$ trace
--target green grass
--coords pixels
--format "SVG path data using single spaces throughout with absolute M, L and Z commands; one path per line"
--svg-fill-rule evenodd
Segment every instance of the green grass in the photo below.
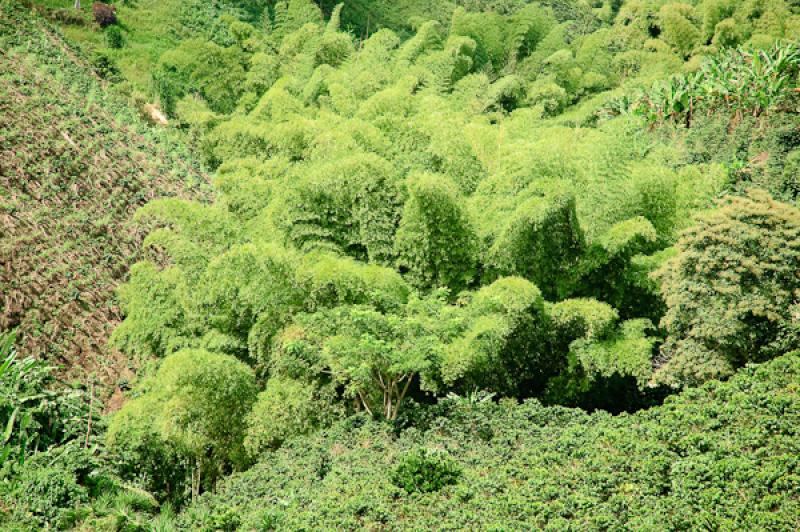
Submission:
M 171 31 L 180 7 L 180 0 L 138 0 L 129 4 L 117 3 L 117 14 L 125 39 L 125 46 L 118 50 L 107 50 L 108 54 L 116 63 L 125 79 L 131 82 L 134 88 L 146 94 L 150 93 L 151 74 L 162 53 L 176 45 L 177 41 Z M 61 31 L 68 40 L 76 43 L 87 50 L 106 49 L 106 43 L 102 30 L 94 24 L 83 26 L 60 24 Z M 35 0 L 34 3 L 49 10 L 58 9 L 73 9 L 74 2 L 70 0 Z M 91 18 L 91 2 L 84 2 L 82 8 Z

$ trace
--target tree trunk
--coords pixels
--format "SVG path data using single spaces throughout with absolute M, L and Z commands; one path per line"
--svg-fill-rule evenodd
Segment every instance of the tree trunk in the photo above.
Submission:
M 81 9 L 81 4 L 80 0 L 75 0 L 74 7 L 76 9 Z
M 196 502 L 199 495 L 201 480 L 201 464 L 199 459 L 197 459 L 196 464 L 196 468 L 192 472 L 191 499 L 193 503 Z
M 374 415 L 368 404 L 361 391 L 360 392 L 359 390 L 358 395 L 361 400 L 362 404 L 370 416 Z
M 391 419 L 395 419 L 402 403 L 408 391 L 410 385 L 415 375 L 411 374 L 407 378 L 406 382 L 402 390 L 397 399 L 397 402 L 393 414 L 394 417 Z

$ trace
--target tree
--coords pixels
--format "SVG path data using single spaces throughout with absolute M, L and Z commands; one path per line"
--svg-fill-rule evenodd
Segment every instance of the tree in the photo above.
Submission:
M 113 448 L 125 445 L 125 440 L 142 433 L 148 434 L 141 440 L 147 444 L 153 437 L 168 448 L 173 448 L 192 462 L 191 490 L 193 498 L 197 497 L 203 484 L 210 488 L 219 476 L 231 468 L 237 469 L 246 465 L 247 459 L 243 444 L 246 423 L 245 419 L 256 398 L 256 386 L 253 371 L 246 365 L 233 357 L 196 349 L 185 349 L 165 358 L 154 377 L 142 384 L 142 396 L 129 402 L 115 416 L 109 429 L 109 441 Z
M 153 77 L 162 107 L 170 115 L 174 114 L 177 102 L 186 94 L 197 93 L 207 101 L 211 110 L 220 113 L 229 113 L 233 111 L 239 98 L 243 93 L 246 76 L 245 66 L 250 58 L 237 46 L 225 47 L 198 39 L 190 39 L 181 43 L 181 45 L 162 54 Z
M 371 415 L 380 415 L 389 420 L 395 420 L 414 379 L 419 375 L 425 383 L 433 371 L 442 346 L 437 336 L 430 331 L 423 321 L 412 316 L 396 314 L 383 314 L 366 305 L 350 305 L 298 317 L 300 328 L 293 333 L 294 342 L 285 342 L 283 349 L 287 351 L 298 350 L 297 342 L 304 343 L 307 350 L 311 344 L 319 367 L 317 374 L 328 375 L 333 383 L 343 387 L 345 396 Z
M 386 160 L 373 154 L 358 152 L 307 166 L 279 198 L 281 208 L 275 212 L 276 224 L 284 229 L 288 240 L 300 250 L 328 249 L 375 262 L 387 264 L 394 260 L 393 244 L 402 206 L 402 199 L 396 169 Z
M 763 191 L 751 190 L 746 197 L 731 197 L 722 202 L 719 208 L 701 218 L 696 226 L 685 232 L 677 246 L 678 254 L 660 270 L 661 290 L 668 309 L 661 323 L 669 335 L 663 347 L 656 381 L 675 386 L 698 383 L 711 378 L 725 377 L 746 363 L 763 361 L 788 351 L 798 345 L 800 333 L 800 210 L 790 205 L 776 201 Z
M 516 209 L 488 252 L 488 263 L 502 275 L 516 275 L 524 277 L 543 289 L 546 295 L 551 298 L 561 296 L 564 288 L 560 285 L 567 280 L 571 271 L 575 267 L 584 247 L 583 234 L 578 223 L 574 197 L 569 194 L 562 194 L 549 198 L 533 198 L 523 203 Z
M 276 376 L 269 379 L 265 390 L 259 394 L 252 411 L 248 414 L 247 421 L 248 427 L 244 443 L 248 453 L 255 458 L 262 452 L 279 446 L 288 439 L 305 434 L 321 426 L 325 426 L 341 414 L 341 408 L 334 407 L 332 390 L 328 387 L 318 387 L 313 383 Z
M 682 56 L 688 56 L 699 41 L 701 35 L 700 31 L 696 26 L 693 21 L 696 17 L 695 9 L 690 5 L 679 3 L 664 5 L 659 12 L 659 19 L 662 31 L 661 38 L 666 42 L 672 46 L 674 50 Z
M 517 277 L 506 277 L 498 280 L 474 294 L 463 310 L 463 331 L 447 347 L 443 354 L 441 365 L 441 375 L 445 384 L 465 392 L 480 388 L 507 396 L 526 397 L 535 395 L 544 389 L 547 380 L 561 369 L 563 358 L 553 351 L 550 344 L 550 320 L 546 313 L 545 303 L 540 290 L 527 280 Z
M 596 298 L 609 303 L 618 310 L 623 318 L 660 316 L 661 305 L 656 289 L 647 283 L 647 267 L 650 261 L 633 259 L 642 259 L 645 254 L 654 252 L 658 245 L 658 233 L 651 222 L 641 215 L 615 224 L 608 230 L 599 236 L 593 244 L 589 246 L 575 269 L 577 277 L 573 290 L 573 295 Z

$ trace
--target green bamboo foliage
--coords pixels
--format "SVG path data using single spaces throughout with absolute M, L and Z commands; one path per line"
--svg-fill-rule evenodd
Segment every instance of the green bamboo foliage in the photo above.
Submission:
M 127 400 L 106 424 L 98 418 L 94 387 L 54 390 L 49 368 L 9 353 L 9 337 L 0 338 L 0 529 L 152 529 L 246 530 L 299 529 L 798 529 L 795 428 L 797 358 L 798 298 L 800 135 L 797 128 L 800 12 L 784 0 L 698 0 L 691 5 L 663 0 L 415 0 L 143 1 L 118 5 L 125 40 L 87 60 L 104 83 L 86 82 L 81 50 L 72 50 L 26 6 L 0 1 L 0 131 L 0 216 L 10 227 L 0 242 L 1 328 L 21 322 L 21 340 L 44 349 L 102 338 L 96 317 L 125 316 L 111 337 L 111 382 Z M 187 197 L 175 184 L 186 176 L 184 150 L 168 157 L 177 169 L 146 162 L 158 151 L 148 135 L 174 130 L 211 169 L 210 194 Z M 139 128 L 121 107 L 119 125 L 107 115 L 117 104 L 105 91 L 167 113 L 167 127 Z M 63 23 L 91 49 L 99 40 L 80 16 L 38 7 Z M 654 410 L 628 415 L 586 414 L 565 405 L 617 413 L 650 407 L 678 388 L 704 385 Z M 110 213 L 83 208 L 97 193 Z M 90 336 L 71 333 L 88 313 Z M 57 240 L 65 228 L 82 228 L 77 239 Z M 176 519 L 166 502 L 191 506 Z M 160 190 L 178 197 L 149 201 Z
M 442 177 L 431 174 L 422 174 L 412 178 L 409 184 L 409 195 L 398 230 L 396 241 L 398 265 L 402 271 L 406 271 L 409 278 L 419 288 L 445 286 L 455 293 L 467 288 L 476 276 L 477 252 L 477 240 L 467 214 L 462 206 L 455 185 Z

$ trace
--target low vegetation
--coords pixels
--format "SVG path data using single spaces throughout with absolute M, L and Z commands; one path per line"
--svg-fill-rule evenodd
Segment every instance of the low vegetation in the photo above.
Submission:
M 183 523 L 189 530 L 224 522 L 231 528 L 294 530 L 316 528 L 347 529 L 518 529 L 541 528 L 566 529 L 756 529 L 791 530 L 800 525 L 800 495 L 797 472 L 800 357 L 793 353 L 756 367 L 748 367 L 727 383 L 714 382 L 669 399 L 664 405 L 631 415 L 613 416 L 601 411 L 590 415 L 575 409 L 544 407 L 534 400 L 522 404 L 465 398 L 448 398 L 434 407 L 408 413 L 407 428 L 397 428 L 359 416 L 312 437 L 302 438 L 269 455 L 247 472 L 235 475 L 184 513 Z

